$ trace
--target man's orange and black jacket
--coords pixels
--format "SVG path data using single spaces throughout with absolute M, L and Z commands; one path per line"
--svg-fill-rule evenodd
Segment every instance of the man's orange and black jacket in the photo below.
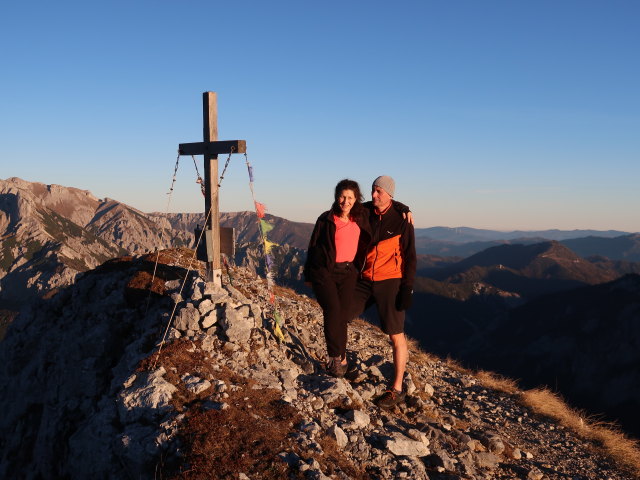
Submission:
M 401 278 L 401 285 L 412 289 L 416 271 L 416 258 L 414 226 L 404 218 L 401 210 L 390 205 L 386 211 L 379 215 L 368 201 L 366 205 L 371 213 L 369 218 L 372 238 L 366 254 L 362 276 L 365 280 L 378 281 L 396 278 Z

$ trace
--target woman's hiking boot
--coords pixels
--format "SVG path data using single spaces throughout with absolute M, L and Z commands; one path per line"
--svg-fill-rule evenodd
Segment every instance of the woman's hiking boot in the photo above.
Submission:
M 348 364 L 342 364 L 343 357 L 337 356 L 339 357 L 330 357 L 326 364 L 326 369 L 329 374 L 335 377 L 339 378 L 343 378 L 347 370 Z
M 406 394 L 404 391 L 398 391 L 392 388 L 386 390 L 382 395 L 375 399 L 374 403 L 379 407 L 385 409 L 390 409 L 397 405 L 405 400 Z

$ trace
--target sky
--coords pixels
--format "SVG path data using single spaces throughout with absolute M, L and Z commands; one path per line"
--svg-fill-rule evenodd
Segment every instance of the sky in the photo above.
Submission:
M 372 180 L 380 174 L 396 179 L 396 199 L 411 206 L 418 227 L 445 226 L 506 230 L 577 229 L 640 231 L 640 27 L 640 2 L 575 0 L 327 1 L 164 1 L 27 1 L 3 3 L 0 26 L 0 178 L 19 177 L 25 180 L 87 189 L 99 198 L 110 197 L 146 212 L 198 212 L 204 209 L 192 157 L 181 156 L 172 196 L 168 196 L 179 143 L 202 141 L 202 92 L 217 91 L 219 140 L 246 139 L 248 160 L 254 168 L 254 195 L 273 215 L 311 223 L 332 204 L 335 184 L 344 177 L 358 180 L 368 200 Z M 220 190 L 220 211 L 253 210 L 244 155 L 233 155 Z M 203 172 L 203 157 L 195 157 L 199 170 Z M 227 156 L 220 156 L 220 173 Z

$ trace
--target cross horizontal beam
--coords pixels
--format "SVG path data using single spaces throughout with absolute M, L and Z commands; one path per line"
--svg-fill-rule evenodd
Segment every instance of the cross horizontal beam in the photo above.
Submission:
M 231 140 L 229 141 L 224 141 L 202 142 L 179 144 L 179 155 L 212 155 L 234 153 L 246 153 L 246 140 Z

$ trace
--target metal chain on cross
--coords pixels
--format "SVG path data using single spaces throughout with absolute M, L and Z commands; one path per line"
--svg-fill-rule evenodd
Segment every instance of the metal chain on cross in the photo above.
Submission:
M 201 176 L 198 169 L 196 160 L 194 155 L 191 155 L 194 163 L 195 171 L 196 169 L 197 178 L 196 183 L 200 184 L 201 192 L 204 197 L 205 195 L 205 186 L 204 181 Z
M 228 157 L 226 161 L 221 175 L 219 179 L 218 187 L 220 187 L 226 171 L 231 159 L 231 157 L 235 149 L 236 148 L 232 146 L 228 155 Z M 246 154 L 245 152 L 245 156 L 246 158 Z
M 173 191 L 175 182 L 176 182 L 177 177 L 177 173 L 179 165 L 180 154 L 178 153 L 176 160 L 175 167 L 174 165 L 174 170 L 170 187 L 169 192 L 167 192 L 167 195 L 169 195 L 169 201 Z

